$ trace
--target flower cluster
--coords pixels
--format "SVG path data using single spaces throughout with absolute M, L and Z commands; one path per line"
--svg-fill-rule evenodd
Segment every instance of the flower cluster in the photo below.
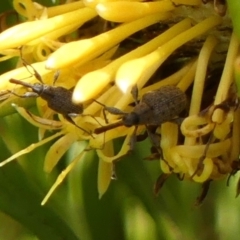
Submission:
M 0 76 L 0 91 L 3 101 L 0 105 L 0 109 L 13 102 L 17 111 L 30 122 L 38 127 L 40 140 L 3 161 L 1 166 L 27 153 L 53 139 L 57 139 L 46 154 L 44 168 L 45 172 L 51 172 L 63 155 L 75 141 L 83 141 L 83 150 L 60 175 L 44 200 L 43 205 L 51 194 L 80 159 L 91 150 L 96 150 L 99 157 L 98 188 L 100 197 L 107 190 L 114 172 L 114 163 L 129 152 L 129 144 L 133 134 L 137 136 L 146 130 L 149 126 L 140 126 L 136 129 L 120 126 L 100 134 L 93 134 L 94 130 L 106 124 L 106 119 L 111 123 L 118 121 L 118 116 L 107 112 L 105 117 L 102 112 L 103 105 L 113 107 L 125 112 L 131 112 L 133 100 L 131 90 L 136 84 L 139 90 L 139 99 L 147 93 L 168 85 L 174 85 L 181 89 L 189 98 L 189 107 L 183 115 L 184 120 L 179 125 L 173 122 L 164 122 L 161 126 L 157 126 L 156 134 L 162 135 L 158 143 L 163 153 L 158 157 L 164 176 L 176 174 L 182 178 L 202 183 L 212 180 L 221 179 L 238 170 L 235 163 L 238 159 L 240 150 L 239 137 L 240 114 L 237 108 L 238 97 L 233 85 L 234 66 L 238 70 L 237 56 L 239 41 L 232 31 L 231 20 L 225 13 L 226 7 L 217 1 L 206 3 L 200 0 L 171 0 L 142 2 L 137 0 L 114 1 L 88 0 L 72 2 L 52 7 L 45 7 L 29 0 L 13 0 L 15 10 L 24 18 L 23 22 L 8 28 L 0 34 L 0 62 L 21 54 L 20 63 L 24 60 L 24 65 Z M 42 118 L 34 115 L 16 104 L 20 95 L 26 92 L 26 88 L 10 83 L 8 79 L 17 79 L 32 83 L 36 83 L 35 70 L 47 86 L 61 86 L 68 89 L 74 88 L 71 100 L 76 104 L 84 104 L 84 113 L 73 119 L 76 126 L 59 115 L 59 121 L 53 120 L 54 113 L 44 100 L 37 98 L 37 105 Z M 114 152 L 113 143 L 119 136 L 125 138 L 119 153 Z M 44 139 L 44 132 L 50 128 L 58 131 L 54 134 Z M 55 72 L 60 71 L 59 79 L 53 82 Z M 156 183 L 156 191 L 163 182 Z M 85 130 L 77 129 L 76 124 Z M 26 63 L 32 65 L 26 69 Z

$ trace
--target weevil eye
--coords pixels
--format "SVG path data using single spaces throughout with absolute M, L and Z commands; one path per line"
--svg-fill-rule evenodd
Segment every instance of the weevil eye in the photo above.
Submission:
M 39 83 L 35 83 L 32 88 L 33 91 L 39 94 L 41 94 L 44 89 L 44 85 L 43 85 Z
M 139 117 L 136 113 L 132 112 L 132 113 L 127 114 L 123 116 L 122 120 L 125 126 L 130 127 L 134 125 L 138 125 L 139 121 Z

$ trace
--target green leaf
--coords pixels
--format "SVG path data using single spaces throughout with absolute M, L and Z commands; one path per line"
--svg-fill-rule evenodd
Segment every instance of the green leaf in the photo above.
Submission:
M 228 7 L 229 13 L 231 17 L 233 25 L 234 31 L 240 41 L 240 19 L 239 15 L 240 11 L 240 1 L 238 0 L 227 0 Z

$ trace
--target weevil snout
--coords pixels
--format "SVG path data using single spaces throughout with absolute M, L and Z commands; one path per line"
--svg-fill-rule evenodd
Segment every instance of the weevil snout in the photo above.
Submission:
M 48 86 L 40 84 L 41 83 L 36 83 L 32 85 L 31 89 L 36 93 L 40 95 L 48 88 Z
M 31 83 L 24 82 L 20 80 L 12 79 L 8 80 L 12 83 L 24 86 L 25 87 L 32 89 L 33 91 L 34 92 L 40 95 L 47 87 L 48 86 L 39 83 L 29 84 Z

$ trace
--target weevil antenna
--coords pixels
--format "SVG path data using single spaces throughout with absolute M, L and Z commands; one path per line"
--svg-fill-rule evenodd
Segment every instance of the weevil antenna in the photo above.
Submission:
M 61 71 L 57 70 L 54 75 L 53 82 L 53 86 L 54 86 L 59 77 L 60 73 L 60 72 Z
M 131 93 L 134 100 L 136 106 L 138 103 L 138 89 L 137 85 L 134 85 L 132 88 Z
M 35 76 L 36 79 L 43 84 L 43 81 L 41 76 L 32 65 L 27 62 L 23 57 L 22 50 L 22 46 L 19 48 L 20 52 L 20 57 L 23 64 L 23 65 L 31 75 L 31 76 Z M 29 66 L 33 71 L 35 73 L 33 73 L 29 70 Z

